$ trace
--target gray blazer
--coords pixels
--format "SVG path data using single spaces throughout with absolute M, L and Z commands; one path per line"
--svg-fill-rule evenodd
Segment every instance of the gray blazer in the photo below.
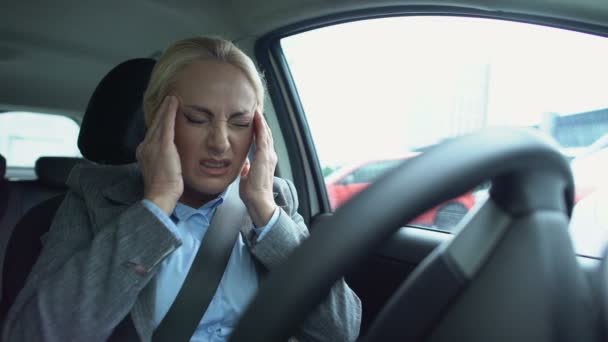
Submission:
M 122 166 L 105 166 L 83 165 L 75 167 L 68 180 L 70 190 L 60 207 L 48 233 L 43 239 L 44 247 L 25 285 L 8 314 L 3 331 L 3 340 L 12 342 L 25 341 L 105 341 L 129 312 L 141 341 L 150 341 L 153 330 L 152 322 L 155 294 L 154 277 L 162 260 L 180 246 L 180 241 L 142 204 L 143 192 L 143 180 L 136 164 Z M 248 215 L 243 216 L 241 232 L 254 258 L 264 269 L 271 270 L 285 260 L 289 253 L 309 235 L 302 217 L 297 213 L 298 201 L 293 184 L 280 178 L 274 178 L 275 203 L 283 210 L 274 228 L 259 242 L 249 239 L 252 223 Z M 335 284 L 329 296 L 303 324 L 298 341 L 353 341 L 358 337 L 361 315 L 361 303 L 355 293 L 342 280 Z

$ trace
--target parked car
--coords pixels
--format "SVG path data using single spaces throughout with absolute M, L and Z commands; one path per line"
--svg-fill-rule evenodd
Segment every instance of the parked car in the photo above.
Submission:
M 414 152 L 404 155 L 392 158 L 370 160 L 349 164 L 339 168 L 325 178 L 326 189 L 332 209 L 335 210 L 341 206 L 351 198 L 374 182 L 378 178 L 407 159 L 417 156 L 419 153 Z M 435 207 L 419 216 L 408 224 L 444 230 L 453 230 L 457 224 L 475 204 L 476 198 L 471 191 Z

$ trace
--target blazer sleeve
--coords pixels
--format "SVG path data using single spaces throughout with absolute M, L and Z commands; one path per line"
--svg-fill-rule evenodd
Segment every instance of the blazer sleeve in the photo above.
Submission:
M 361 301 L 342 278 L 332 288 L 327 298 L 321 304 L 307 319 L 302 326 L 300 333 L 297 337 L 297 341 L 355 341 L 359 334 L 362 312 Z M 258 242 L 250 241 L 252 254 L 269 270 L 282 263 L 294 249 L 305 239 L 310 235 L 301 215 L 297 212 L 298 206 L 298 199 L 293 182 L 275 177 L 275 188 L 279 191 L 275 200 L 282 211 L 278 221 L 266 235 Z
M 25 341 L 105 341 L 122 319 L 127 315 L 137 299 L 138 294 L 152 278 L 156 270 L 155 266 L 180 244 L 177 240 L 147 208 L 139 201 L 129 206 L 104 226 L 93 228 L 78 177 L 78 170 L 74 169 L 70 177 L 74 185 L 59 208 L 50 229 L 43 242 L 43 249 L 23 288 L 9 312 L 3 330 L 3 340 L 12 342 Z

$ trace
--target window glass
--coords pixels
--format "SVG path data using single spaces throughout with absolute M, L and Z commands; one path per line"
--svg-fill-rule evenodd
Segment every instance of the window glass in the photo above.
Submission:
M 326 179 L 327 194 L 334 209 L 363 189 L 341 180 L 346 165 L 354 179 L 373 180 L 388 168 L 377 167 L 369 161 L 405 160 L 439 142 L 489 126 L 510 126 L 533 127 L 553 138 L 571 162 L 577 188 L 575 213 L 571 227 L 579 253 L 595 255 L 608 236 L 608 210 L 600 210 L 608 204 L 608 190 L 605 179 L 608 172 L 608 96 L 605 85 L 608 74 L 608 40 L 602 37 L 549 27 L 498 20 L 463 17 L 411 16 L 368 20 L 336 25 L 282 38 L 281 45 L 299 94 Z M 432 229 L 451 230 L 484 195 L 486 187 L 481 186 L 427 212 L 410 224 Z
M 352 172 L 352 183 L 371 183 L 385 172 L 399 165 L 400 160 L 392 160 L 390 161 L 385 161 L 373 162 L 362 166 L 356 169 Z
M 33 171 L 36 160 L 41 156 L 74 156 L 81 157 L 77 144 L 79 125 L 73 120 L 64 116 L 40 113 L 22 112 L 6 112 L 0 114 L 0 153 L 7 159 L 7 178 L 20 179 L 35 177 Z

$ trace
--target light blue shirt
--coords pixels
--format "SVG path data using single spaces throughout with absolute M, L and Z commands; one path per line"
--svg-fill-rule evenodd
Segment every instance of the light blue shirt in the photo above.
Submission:
M 178 203 L 172 216 L 176 223 L 151 201 L 143 200 L 144 205 L 183 243 L 161 263 L 159 272 L 156 276 L 156 291 L 155 308 L 153 320 L 155 328 L 159 325 L 177 296 L 217 208 L 223 203 L 226 191 L 217 198 L 197 209 Z M 217 290 L 191 340 L 196 342 L 219 341 L 226 341 L 244 310 L 258 289 L 258 279 L 252 256 L 239 233 L 224 273 Z M 280 210 L 277 208 L 266 226 L 253 229 L 257 234 L 259 242 L 271 229 L 279 218 Z

